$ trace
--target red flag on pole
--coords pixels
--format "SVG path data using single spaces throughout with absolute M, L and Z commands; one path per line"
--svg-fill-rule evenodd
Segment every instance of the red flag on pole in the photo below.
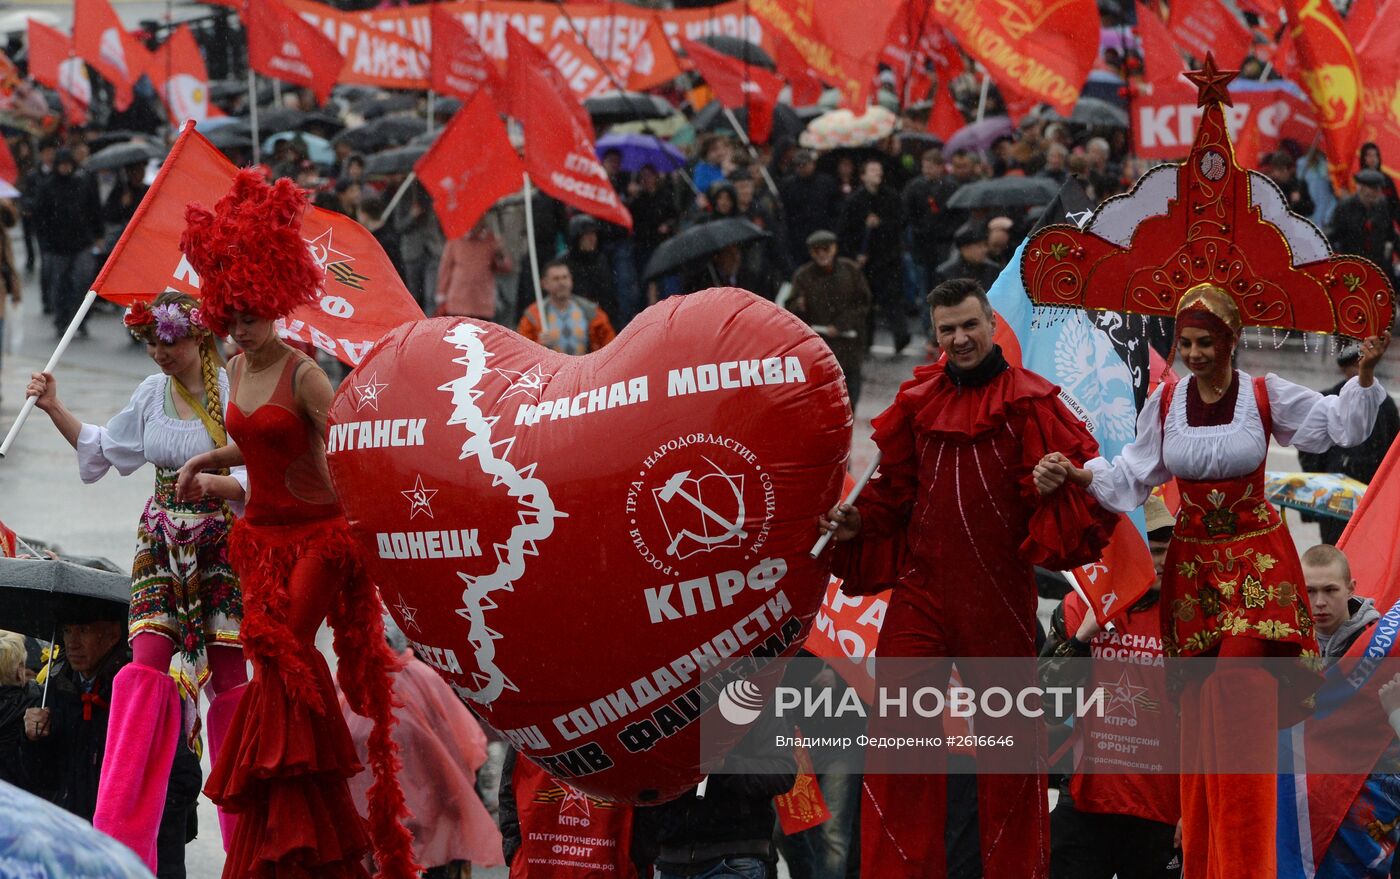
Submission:
M 1350 172 L 1356 163 L 1361 139 L 1363 107 L 1361 77 L 1358 60 L 1335 8 L 1329 2 L 1284 0 L 1299 69 L 1298 81 L 1310 98 L 1318 114 L 1318 124 L 1323 134 L 1333 187 L 1348 192 L 1351 188 Z
M 591 216 L 631 229 L 632 217 L 614 190 L 605 170 L 597 158 L 591 128 L 577 118 L 582 109 L 567 91 L 557 86 L 557 78 L 546 75 L 553 67 L 529 45 L 527 38 L 512 28 L 507 36 L 509 51 L 508 80 L 512 96 L 512 114 L 522 123 L 525 136 L 525 164 L 532 180 L 541 190 Z
M 626 84 L 630 91 L 643 91 L 669 82 L 681 74 L 683 69 L 674 49 L 666 35 L 658 17 L 653 16 L 643 36 L 633 48 Z
M 316 259 L 326 270 L 326 282 L 318 303 L 301 307 L 277 324 L 281 337 L 314 345 L 353 367 L 382 335 L 404 322 L 423 319 L 422 311 L 404 286 L 388 257 L 369 231 L 339 213 L 312 207 L 303 219 L 303 236 Z M 200 280 L 178 247 L 189 202 L 209 203 L 228 190 L 238 170 L 188 122 L 91 289 L 104 298 L 122 304 L 149 299 L 164 289 L 175 289 L 198 297 Z
M 208 77 L 203 58 L 188 25 L 182 23 L 155 52 L 146 72 L 173 118 L 181 122 L 186 120 L 203 121 L 210 116 Z
M 511 144 L 505 126 L 489 93 L 482 91 L 457 112 L 430 149 L 415 164 L 415 174 L 430 194 L 445 237 L 455 239 L 469 232 L 495 201 L 520 189 L 525 168 Z
M 522 122 L 535 110 L 527 103 L 538 84 L 536 80 L 543 79 L 548 88 L 560 98 L 555 103 L 578 123 L 591 142 L 594 136 L 592 121 L 580 102 L 572 96 L 572 92 L 561 73 L 539 49 L 514 27 L 508 27 L 506 38 L 508 52 L 506 86 L 497 97 L 497 103 L 502 111 Z
M 608 70 L 570 30 L 560 30 L 546 49 L 546 57 L 559 73 L 572 95 L 580 102 L 605 92 L 617 90 L 613 76 L 623 83 L 627 81 L 627 70 L 613 72 Z M 631 63 L 625 58 L 624 64 Z
M 433 2 L 430 14 L 432 41 L 430 60 L 430 76 L 432 88 L 439 93 L 456 97 L 467 103 L 482 89 L 494 94 L 500 90 L 499 73 L 494 62 L 468 32 L 458 19 L 439 4 Z
M 780 74 L 787 80 L 792 90 L 791 103 L 795 106 L 805 106 L 817 103 L 825 92 L 825 85 L 793 42 L 780 32 L 774 31 L 772 37 L 775 47 L 774 57 Z
M 949 85 L 946 81 L 938 86 L 929 118 L 928 131 L 946 142 L 960 129 L 967 124 L 953 97 Z
M 108 0 L 74 0 L 73 45 L 75 52 L 111 83 L 114 89 L 114 106 L 119 112 L 127 109 L 133 100 L 132 85 L 142 74 L 146 52 L 125 29 Z
M 0 557 L 13 558 L 17 556 L 17 537 L 15 532 L 0 522 Z
M 29 72 L 36 81 L 57 91 L 63 103 L 67 120 L 74 125 L 85 125 L 92 94 L 85 61 L 75 55 L 70 39 L 61 32 L 30 18 L 28 24 Z
M 842 61 L 842 67 L 850 73 L 857 89 L 843 91 L 843 103 L 857 116 L 862 115 L 870 101 L 873 80 L 889 33 L 896 18 L 904 9 L 905 4 L 894 2 L 869 2 L 865 0 L 823 0 L 810 6 L 814 27 L 823 40 Z
M 723 54 L 703 44 L 687 40 L 684 44 L 686 53 L 720 102 L 731 109 L 748 108 L 749 139 L 758 144 L 766 143 L 771 133 L 773 111 L 784 82 L 779 77 L 763 69 Z
M 1394 97 L 1400 94 L 1400 29 L 1384 19 L 1378 19 L 1371 28 L 1366 38 L 1357 48 L 1358 61 L 1367 93 L 1373 96 L 1390 96 L 1392 100 L 1366 100 L 1363 120 L 1365 140 L 1374 142 L 1379 146 L 1386 173 L 1394 175 L 1400 162 L 1400 114 L 1392 110 Z
M 326 102 L 344 64 L 344 60 L 333 41 L 284 5 L 280 0 L 249 0 L 242 15 L 248 39 L 249 62 L 253 69 L 262 75 L 312 89 L 318 101 Z
M 1166 23 L 1152 10 L 1142 3 L 1137 2 L 1137 27 L 1145 68 L 1145 79 L 1154 89 L 1175 84 L 1190 88 L 1182 76 L 1185 71 L 1184 63 Z

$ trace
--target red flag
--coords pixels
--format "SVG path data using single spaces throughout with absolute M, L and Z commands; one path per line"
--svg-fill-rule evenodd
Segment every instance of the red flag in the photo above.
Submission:
M 617 76 L 618 82 L 626 83 L 628 71 L 611 72 L 581 43 L 572 30 L 560 30 L 546 50 L 546 57 L 559 73 L 570 93 L 580 102 L 605 92 L 618 90 L 612 76 Z
M 1012 112 L 1023 111 L 1038 102 L 1049 103 L 1060 115 L 1069 116 L 1098 54 L 1100 19 L 1095 0 L 1064 0 L 1056 3 L 1024 4 L 984 0 L 956 0 L 936 3 L 930 17 L 946 28 L 966 52 L 987 67 Z
M 559 88 L 546 72 L 554 70 L 517 30 L 511 28 L 507 36 L 509 59 L 507 78 L 512 96 L 512 112 L 523 125 L 525 136 L 525 163 L 533 181 L 545 192 L 591 216 L 631 229 L 632 217 L 614 191 L 606 172 L 597 159 L 591 127 L 578 119 L 582 109 L 567 91 Z
M 1377 19 L 1380 6 L 1380 0 L 1354 0 L 1350 7 L 1344 20 L 1343 26 L 1346 36 L 1353 46 L 1359 46 L 1369 33 L 1373 24 Z
M 819 825 L 831 819 L 832 815 L 821 790 L 808 749 L 797 745 L 794 749 L 796 772 L 794 784 L 788 792 L 774 798 L 773 802 L 780 826 L 784 834 L 790 836 Z
M 6 138 L 0 136 L 0 179 L 12 185 L 17 185 L 19 177 L 19 170 Z
M 658 17 L 653 16 L 645 32 L 632 51 L 628 76 L 626 81 L 628 90 L 643 91 L 669 82 L 684 72 L 674 48 L 667 37 Z
M 1400 600 L 1400 554 L 1391 550 L 1400 544 L 1400 444 L 1393 443 L 1337 544 L 1338 548 L 1346 552 L 1359 595 L 1374 598 L 1377 608 L 1389 608 Z
M 446 238 L 455 239 L 469 232 L 495 201 L 520 189 L 525 168 L 514 149 L 489 93 L 480 92 L 458 111 L 432 146 L 415 164 L 414 171 L 431 197 Z
M 1351 190 L 1350 171 L 1356 163 L 1362 134 L 1363 94 L 1359 63 L 1352 45 L 1345 35 L 1340 17 L 1331 3 L 1324 0 L 1284 0 L 1299 67 L 1298 81 L 1310 98 L 1318 114 L 1318 124 L 1323 133 L 1333 186 L 1342 192 Z
M 774 54 L 778 71 L 788 82 L 792 89 L 791 103 L 795 106 L 805 106 L 817 103 L 821 98 L 825 90 L 825 85 L 792 41 L 780 33 L 774 32 L 772 36 L 775 50 Z
M 499 73 L 494 62 L 456 17 L 439 4 L 433 3 L 430 11 L 432 39 L 430 62 L 432 88 L 440 93 L 454 96 L 467 103 L 482 89 L 495 94 L 500 89 Z
M 182 23 L 156 51 L 146 71 L 173 118 L 182 122 L 186 120 L 203 121 L 210 116 L 208 77 L 203 58 L 188 25 Z
M 331 39 L 289 9 L 279 0 L 249 0 L 243 16 L 248 41 L 249 63 L 259 74 L 311 89 L 320 103 L 326 101 L 344 65 L 344 59 Z
M 946 142 L 959 130 L 967 124 L 953 97 L 949 85 L 945 82 L 938 87 L 930 114 L 927 130 Z
M 1240 166 L 1246 170 L 1258 170 L 1261 166 L 1261 158 L 1264 154 L 1263 143 L 1260 130 L 1258 113 L 1250 113 L 1246 119 L 1234 141 L 1233 147 L 1236 159 Z
M 1379 146 L 1386 172 L 1393 175 L 1400 164 L 1400 28 L 1380 18 L 1371 28 L 1366 38 L 1356 49 L 1363 81 L 1366 85 L 1364 95 L 1364 140 L 1374 142 Z
M 749 138 L 756 144 L 767 143 L 771 130 L 773 110 L 783 85 L 782 80 L 772 73 L 721 53 L 705 45 L 687 40 L 684 45 L 687 54 L 718 99 L 727 107 L 734 109 L 748 107 Z
M 1157 578 L 1149 550 L 1137 528 L 1127 516 L 1120 515 L 1111 538 L 1100 560 L 1076 569 L 1070 572 L 1088 600 L 1099 623 L 1104 625 L 1131 608 L 1151 587 Z
M 534 80 L 542 78 L 553 93 L 559 96 L 560 107 L 578 123 L 591 142 L 594 136 L 592 122 L 581 102 L 574 98 L 571 90 L 559 71 L 540 50 L 531 43 L 528 38 L 514 27 L 508 27 L 506 38 L 508 52 L 506 86 L 496 97 L 499 108 L 522 122 L 536 110 L 527 103 L 537 84 Z M 517 75 L 527 71 L 533 72 L 532 76 Z
M 1188 55 L 1199 56 L 1208 47 L 1225 67 L 1236 68 L 1252 48 L 1253 40 L 1251 33 L 1240 20 L 1217 0 L 1178 0 L 1172 4 L 1169 19 L 1170 33 L 1179 48 Z
M 73 45 L 75 52 L 111 83 L 114 89 L 114 106 L 119 111 L 127 110 L 132 100 L 132 84 L 142 74 L 146 52 L 125 29 L 108 0 L 74 0 Z
M 1145 68 L 1145 80 L 1153 88 L 1175 84 L 1188 85 L 1181 75 L 1185 72 L 1184 63 L 1171 34 L 1166 25 L 1157 14 L 1142 3 L 1137 2 L 1137 27 Z
M 422 319 L 423 314 L 373 235 L 348 217 L 321 208 L 309 208 L 303 220 L 303 236 L 316 259 L 326 270 L 326 283 L 318 303 L 301 307 L 277 324 L 282 338 L 312 344 L 353 367 L 387 331 L 405 322 Z M 151 298 L 161 290 L 172 289 L 198 296 L 200 280 L 179 249 L 186 205 L 192 202 L 211 203 L 229 188 L 238 170 L 188 122 L 91 289 L 104 298 L 122 304 Z
M 862 115 L 870 101 L 872 83 L 882 51 L 894 20 L 903 10 L 903 4 L 889 0 L 872 3 L 867 0 L 823 0 L 810 4 L 813 26 L 822 39 L 842 62 L 842 66 L 852 78 L 856 88 L 843 90 L 843 103 L 857 115 Z
M 74 125 L 86 124 L 87 109 L 91 102 L 92 92 L 85 62 L 75 55 L 72 44 L 68 37 L 59 31 L 30 18 L 28 24 L 29 72 L 36 81 L 57 91 L 63 103 L 67 120 Z

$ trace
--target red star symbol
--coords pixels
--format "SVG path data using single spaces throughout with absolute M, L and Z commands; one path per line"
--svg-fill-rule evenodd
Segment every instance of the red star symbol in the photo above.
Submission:
M 424 513 L 430 518 L 434 518 L 431 502 L 433 497 L 439 492 L 435 489 L 425 488 L 421 475 L 417 475 L 414 488 L 399 492 L 410 501 L 410 520 L 414 518 L 420 513 Z
M 1198 86 L 1198 106 L 1204 107 L 1213 102 L 1217 102 L 1229 106 L 1233 105 L 1226 86 L 1238 75 L 1239 70 L 1224 70 L 1217 68 L 1212 53 L 1208 52 L 1205 61 L 1200 70 L 1186 72 L 1184 76 Z

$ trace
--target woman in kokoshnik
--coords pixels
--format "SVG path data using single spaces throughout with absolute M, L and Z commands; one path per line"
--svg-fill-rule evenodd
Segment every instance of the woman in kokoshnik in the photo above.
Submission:
M 243 610 L 239 584 L 228 558 L 227 541 L 235 508 L 241 506 L 247 481 L 242 469 L 201 475 L 193 499 L 176 500 L 176 477 L 181 466 L 192 457 L 227 444 L 224 417 L 229 398 L 228 381 L 215 338 L 204 323 L 197 301 L 187 295 L 166 291 L 150 305 L 140 301 L 127 310 L 124 323 L 161 370 L 139 384 L 126 407 L 103 426 L 81 422 L 61 401 L 53 374 L 34 373 L 27 389 L 76 452 L 83 482 L 94 483 L 113 468 L 127 476 L 149 463 L 156 468 L 155 488 L 138 522 L 129 626 L 133 659 L 115 678 L 94 826 L 129 846 L 154 871 L 156 867 L 156 839 L 175 747 L 182 732 L 195 741 L 199 735 L 198 694 L 206 684 L 211 692 L 208 720 L 211 752 L 217 754 L 248 676 L 239 634 Z M 233 817 L 219 812 L 225 843 L 231 837 Z M 175 657 L 179 683 L 170 673 Z

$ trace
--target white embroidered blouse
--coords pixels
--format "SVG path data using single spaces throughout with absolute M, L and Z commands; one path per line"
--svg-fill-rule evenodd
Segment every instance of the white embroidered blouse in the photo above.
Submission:
M 1094 476 L 1088 489 L 1104 508 L 1125 513 L 1142 505 L 1153 488 L 1175 477 L 1193 480 L 1221 480 L 1250 475 L 1264 459 L 1268 446 L 1250 375 L 1238 372 L 1239 387 L 1233 418 L 1227 425 L 1192 426 L 1187 423 L 1188 378 L 1174 391 L 1166 418 L 1166 444 L 1161 414 L 1161 386 L 1149 397 L 1138 417 L 1136 439 L 1110 462 L 1101 456 L 1085 463 Z M 1348 447 L 1360 444 L 1371 434 L 1385 392 L 1378 381 L 1364 389 L 1355 378 L 1346 383 L 1338 396 L 1327 396 L 1269 373 L 1265 378 L 1271 413 L 1273 437 L 1284 445 L 1291 445 L 1301 451 L 1319 453 L 1335 446 Z
M 81 479 L 86 483 L 96 482 L 114 466 L 121 475 L 128 475 L 149 463 L 164 469 L 177 469 L 194 456 L 215 447 L 201 419 L 183 420 L 167 414 L 165 407 L 170 378 L 162 373 L 148 376 L 136 389 L 126 407 L 103 426 L 84 423 L 79 434 L 76 449 Z M 226 413 L 229 400 L 228 378 L 221 368 L 219 375 L 220 396 Z M 235 467 L 230 472 L 247 490 L 246 472 L 243 467 Z

